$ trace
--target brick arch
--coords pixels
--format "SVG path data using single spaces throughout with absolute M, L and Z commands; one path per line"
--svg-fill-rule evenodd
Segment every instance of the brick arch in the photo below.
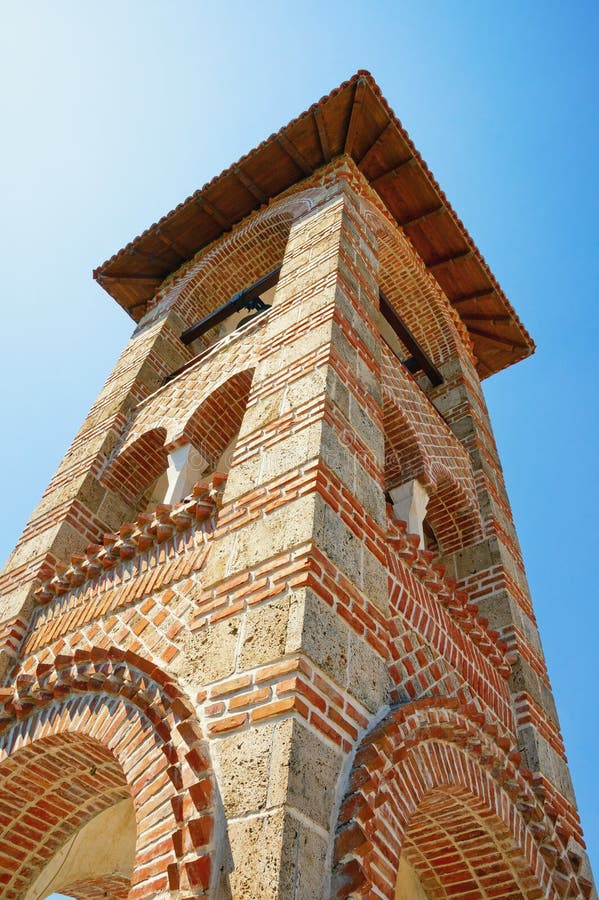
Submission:
M 166 428 L 157 427 L 146 431 L 124 446 L 108 463 L 101 477 L 102 483 L 122 496 L 131 506 L 136 506 L 144 493 L 166 469 L 168 464 L 167 453 L 164 446 L 166 438 Z
M 116 803 L 130 796 L 130 790 L 120 765 L 109 749 L 100 742 L 85 734 L 58 733 L 35 739 L 0 763 L 5 796 L 9 797 L 13 813 L 11 827 L 4 828 L 0 846 L 0 854 L 3 859 L 13 859 L 12 872 L 4 870 L 0 874 L 4 897 L 8 900 L 22 896 L 30 883 L 32 868 L 36 875 L 83 823 Z M 15 859 L 9 848 L 19 836 L 19 858 Z M 129 886 L 115 895 L 118 900 L 126 900 Z
M 456 895 L 454 876 L 464 882 L 462 897 L 487 896 L 486 877 L 493 872 L 494 897 L 537 897 L 583 896 L 563 842 L 551 818 L 547 816 L 520 768 L 520 754 L 505 751 L 482 715 L 444 699 L 417 702 L 392 710 L 370 734 L 366 735 L 356 755 L 338 819 L 331 896 L 336 899 L 380 896 L 393 900 L 400 857 L 404 852 L 433 899 Z
M 162 309 L 175 306 L 184 320 L 193 323 L 221 304 L 242 288 L 252 283 L 281 264 L 290 230 L 294 222 L 327 197 L 327 188 L 319 187 L 300 191 L 274 202 L 253 214 L 233 229 L 231 234 L 214 245 L 202 251 L 156 294 L 155 304 Z
M 495 816 L 490 827 L 486 804 L 465 789 L 436 788 L 428 792 L 413 815 L 406 832 L 401 854 L 417 873 L 429 898 L 442 898 L 454 891 L 461 897 L 479 897 L 492 896 L 502 898 L 524 897 L 536 892 L 536 881 L 521 862 L 513 865 L 510 859 L 510 841 Z M 443 874 L 438 874 L 440 860 Z M 468 846 L 467 850 L 462 849 L 465 842 Z
M 120 900 L 127 897 L 130 886 L 129 880 L 118 876 L 107 876 L 100 880 L 77 882 L 63 886 L 61 889 L 66 896 L 78 898 L 76 900 L 106 900 L 107 897 L 111 900 Z
M 410 374 L 406 372 L 390 352 L 383 347 L 381 370 L 385 448 L 385 485 L 388 490 L 416 477 L 426 486 L 430 498 L 426 515 L 436 534 L 443 552 L 448 553 L 478 540 L 482 534 L 482 524 L 472 466 L 468 453 Z
M 448 301 L 436 279 L 429 273 L 421 259 L 415 255 L 410 241 L 397 225 L 370 201 L 362 198 L 364 218 L 376 237 L 378 244 L 379 274 L 379 286 L 387 298 L 396 308 L 421 345 L 437 365 L 458 354 L 463 346 L 471 350 L 472 346 L 467 330 L 456 312 Z
M 218 384 L 193 411 L 183 426 L 183 437 L 193 445 L 207 462 L 210 470 L 215 468 L 222 454 L 240 431 L 251 387 L 254 369 L 250 368 L 237 372 Z
M 482 522 L 478 505 L 471 493 L 466 491 L 463 485 L 445 467 L 433 466 L 432 471 L 433 484 L 426 512 L 426 516 L 432 527 L 442 552 L 448 554 L 477 542 L 482 536 Z
M 3 862 L 12 858 L 10 851 L 15 835 L 19 835 L 20 859 L 0 870 L 6 899 L 17 898 L 33 877 L 31 859 L 38 860 L 38 845 L 47 848 L 42 866 L 70 836 L 97 813 L 129 795 L 134 800 L 137 828 L 137 844 L 131 883 L 124 898 L 135 900 L 162 892 L 187 891 L 196 895 L 208 895 L 211 870 L 213 819 L 213 780 L 207 749 L 192 707 L 179 687 L 151 663 L 127 650 L 94 648 L 89 652 L 77 651 L 73 657 L 57 656 L 52 664 L 39 664 L 35 676 L 16 674 L 14 692 L 4 690 L 0 712 L 0 772 L 14 783 L 33 806 L 23 805 L 21 828 L 17 819 L 4 835 L 0 855 Z M 37 796 L 31 800 L 30 780 L 34 779 Z M 30 851 L 22 842 L 29 832 L 31 839 Z M 70 811 L 64 807 L 70 793 L 73 798 Z M 80 764 L 72 781 L 74 758 Z
M 431 645 L 417 630 L 405 626 L 399 613 L 394 610 L 398 636 L 393 643 L 391 649 L 393 660 L 391 667 L 392 687 L 391 692 L 392 702 L 403 703 L 434 696 L 459 697 L 462 702 L 471 702 L 476 699 L 472 696 L 468 683 L 461 673 L 449 665 L 437 648 Z
M 415 428 L 406 414 L 395 402 L 387 392 L 383 392 L 383 421 L 385 452 L 384 479 L 386 492 L 408 480 L 419 478 L 423 481 L 428 481 L 427 474 L 429 463 L 424 446 Z

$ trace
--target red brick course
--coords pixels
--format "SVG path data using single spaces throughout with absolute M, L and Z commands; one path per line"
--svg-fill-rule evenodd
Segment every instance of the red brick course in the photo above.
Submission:
M 512 666 L 526 665 L 545 687 L 549 686 L 502 476 L 465 327 L 353 164 L 340 159 L 243 223 L 168 279 L 111 375 L 27 527 L 1 584 L 6 593 L 30 584 L 36 609 L 7 617 L 0 635 L 9 677 L 0 692 L 0 771 L 10 802 L 1 807 L 0 878 L 6 898 L 18 897 L 65 839 L 96 814 L 127 795 L 133 797 L 139 834 L 132 882 L 102 880 L 71 886 L 78 897 L 115 896 L 136 900 L 163 892 L 182 899 L 213 891 L 223 836 L 209 745 L 292 718 L 329 750 L 350 762 L 330 791 L 346 791 L 339 813 L 333 865 L 335 897 L 393 897 L 400 855 L 404 852 L 431 897 L 587 897 L 590 884 L 579 873 L 582 836 L 576 808 L 541 767 L 531 774 L 516 748 L 530 731 L 563 763 L 566 758 L 558 726 L 530 689 L 515 683 Z M 193 638 L 229 624 L 241 635 L 248 616 L 306 590 L 369 652 L 391 685 L 376 709 L 365 707 L 351 683 L 341 683 L 298 645 L 271 660 L 243 668 L 237 657 L 227 674 L 193 687 L 180 674 Z M 189 441 L 214 466 L 242 428 L 230 461 L 233 473 L 275 451 L 285 463 L 285 441 L 316 428 L 337 440 L 350 462 L 348 472 L 325 460 L 322 447 L 241 488 L 229 499 L 223 475 L 216 475 L 182 503 L 146 512 L 149 489 L 166 467 L 168 450 Z M 352 573 L 317 534 L 236 567 L 209 568 L 220 541 L 243 538 L 245 529 L 284 512 L 292 522 L 306 496 L 341 523 L 361 559 L 369 559 L 379 576 L 375 592 L 361 571 Z M 180 330 L 283 261 L 276 302 L 269 312 L 205 350 L 182 374 L 163 386 L 162 379 L 192 357 L 177 338 Z M 380 285 L 446 378 L 435 390 L 405 372 L 377 332 L 372 314 Z M 430 494 L 428 513 L 442 557 L 424 549 L 384 504 L 384 491 L 413 478 L 421 478 Z M 522 615 L 497 627 L 489 620 L 506 597 Z M 323 387 L 287 406 L 281 400 L 311 377 Z M 272 408 L 261 424 L 244 427 L 244 413 Z M 484 562 L 463 566 L 461 554 L 480 552 Z M 310 315 L 293 316 L 296 305 L 310 304 Z M 357 427 L 357 409 L 371 430 Z M 342 386 L 345 408 L 331 385 Z
M 354 761 L 347 792 L 340 811 L 334 855 L 333 896 L 339 898 L 376 896 L 393 898 L 400 853 L 405 853 L 430 896 L 550 898 L 588 896 L 589 885 L 579 881 L 557 819 L 549 817 L 533 791 L 531 774 L 521 769 L 519 753 L 499 747 L 478 713 L 442 699 L 434 701 L 420 701 L 391 712 L 363 741 Z
M 93 647 L 88 653 L 78 649 L 73 656 L 57 655 L 52 662 L 39 664 L 34 675 L 15 675 L 15 690 L 3 693 L 0 717 L 1 742 L 0 765 L 5 790 L 4 839 L 0 847 L 0 857 L 7 861 L 0 875 L 5 898 L 17 898 L 36 870 L 84 823 L 112 804 L 131 795 L 134 801 L 137 825 L 136 859 L 128 899 L 133 900 L 164 889 L 176 875 L 180 889 L 200 895 L 209 891 L 210 864 L 199 867 L 197 853 L 209 858 L 212 838 L 213 792 L 208 750 L 196 722 L 194 710 L 178 686 L 156 666 L 131 651 Z

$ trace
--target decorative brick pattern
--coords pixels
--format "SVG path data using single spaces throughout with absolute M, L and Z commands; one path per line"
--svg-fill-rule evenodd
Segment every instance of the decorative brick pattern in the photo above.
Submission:
M 206 692 L 204 711 L 208 721 L 208 733 L 217 736 L 291 713 L 307 723 L 327 740 L 349 753 L 360 732 L 368 723 L 368 711 L 337 686 L 322 672 L 303 656 L 296 656 L 217 683 Z
M 6 898 L 19 898 L 62 844 L 97 814 L 128 796 L 134 801 L 138 837 L 132 878 L 93 878 L 67 886 L 76 897 L 187 900 L 193 896 L 320 897 L 394 897 L 400 858 L 408 860 L 429 897 L 589 897 L 592 887 L 558 726 L 507 496 L 466 328 L 354 162 L 341 156 L 253 214 L 172 274 L 158 291 L 42 498 L 0 580 L 4 687 L 0 689 L 0 881 Z M 266 273 L 282 266 L 271 310 L 215 343 L 199 341 L 197 357 L 179 341 L 181 331 Z M 377 331 L 380 287 L 441 371 L 445 381 L 435 388 L 407 373 Z M 190 443 L 211 472 L 229 448 L 224 473 L 199 483 L 183 502 L 147 510 L 154 484 L 167 467 L 169 452 Z M 438 553 L 423 549 L 385 502 L 385 491 L 417 477 L 430 493 L 427 517 L 438 541 Z
M 476 543 L 482 535 L 482 526 L 471 461 L 467 453 L 428 398 L 407 371 L 400 366 L 390 352 L 383 347 L 382 383 L 385 400 L 384 408 L 386 447 L 385 483 L 388 490 L 401 483 L 416 478 L 422 481 L 431 492 L 426 513 L 444 553 L 450 553 L 462 547 Z
M 0 628 L 0 648 L 8 655 L 12 657 L 16 657 L 27 628 L 27 621 L 18 618 L 13 620 L 8 620 L 3 623 Z
M 334 857 L 335 865 L 332 896 L 337 898 L 374 896 L 393 898 L 400 855 L 404 851 L 431 897 L 514 897 L 547 898 L 588 896 L 588 885 L 579 882 L 556 820 L 549 818 L 531 788 L 532 776 L 520 768 L 520 755 L 498 740 L 477 711 L 442 701 L 422 701 L 393 711 L 366 737 L 356 755 L 339 818 Z
M 256 352 L 253 346 L 252 337 L 261 322 L 261 318 L 255 323 L 223 339 L 194 365 L 154 394 L 138 407 L 127 432 L 122 448 L 119 448 L 103 477 L 106 482 L 110 471 L 119 465 L 119 460 L 126 455 L 146 436 L 160 432 L 160 445 L 172 445 L 186 440 L 201 446 L 201 436 L 197 434 L 198 426 L 210 413 L 210 408 L 204 408 L 205 402 L 220 407 L 221 415 L 231 404 L 244 408 L 251 381 L 251 366 L 256 362 Z M 220 431 L 214 419 L 210 419 L 210 430 Z M 239 345 L 242 338 L 241 351 Z
M 73 897 L 77 900 L 106 900 L 107 897 L 111 900 L 127 900 L 130 884 L 129 880 L 117 875 L 115 876 L 108 876 L 104 878 L 91 881 L 77 882 L 64 886 L 62 889 L 66 896 Z
M 134 801 L 137 825 L 136 857 L 128 900 L 152 896 L 170 888 L 196 895 L 207 894 L 210 884 L 212 827 L 206 826 L 213 809 L 212 775 L 206 746 L 192 706 L 174 682 L 151 663 L 131 651 L 94 647 L 87 653 L 78 649 L 74 656 L 58 655 L 51 663 L 39 663 L 34 675 L 15 675 L 13 690 L 4 690 L 0 715 L 0 770 L 7 793 L 4 815 L 5 836 L 0 855 L 5 862 L 0 874 L 5 898 L 17 898 L 34 873 L 78 827 L 109 806 L 130 795 Z
M 157 428 L 144 433 L 136 440 L 129 444 L 115 460 L 103 477 L 104 485 L 120 493 L 132 506 L 137 506 L 143 494 L 158 478 L 167 469 L 168 459 L 164 446 L 166 434 L 165 429 Z

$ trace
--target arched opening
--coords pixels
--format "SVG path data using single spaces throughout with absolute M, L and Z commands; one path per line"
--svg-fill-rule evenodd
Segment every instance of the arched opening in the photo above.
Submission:
M 428 516 L 425 516 L 423 523 L 424 549 L 434 553 L 437 557 L 441 556 L 441 548 L 439 542 L 439 540 Z
M 383 419 L 385 450 L 385 468 L 384 472 L 385 488 L 387 492 L 409 480 L 421 477 L 426 470 L 426 464 L 423 448 L 413 425 L 406 414 L 393 401 L 388 395 L 383 394 Z
M 204 474 L 213 472 L 217 470 L 226 472 L 230 468 L 235 439 L 240 430 L 247 404 L 253 376 L 253 369 L 248 369 L 235 374 L 215 389 L 194 411 L 185 424 L 183 435 L 201 456 L 205 461 Z
M 435 551 L 435 542 L 437 551 L 445 555 L 477 542 L 482 537 L 482 528 L 480 514 L 472 499 L 454 477 L 444 474 L 438 478 L 430 497 L 427 508 L 427 517 L 431 544 L 430 549 Z
M 60 890 L 58 875 L 68 880 L 64 893 L 87 900 L 99 889 L 118 900 L 157 896 L 186 891 L 195 896 L 208 894 L 211 882 L 214 823 L 214 790 L 208 750 L 194 710 L 183 691 L 160 669 L 131 651 L 93 647 L 88 652 L 78 651 L 74 657 L 63 655 L 37 666 L 36 675 L 16 674 L 13 691 L 0 696 L 0 777 L 5 791 L 0 801 L 3 830 L 0 834 L 0 895 L 7 900 L 21 900 L 44 871 L 54 890 Z M 115 848 L 103 842 L 104 864 L 95 848 L 86 868 L 72 868 L 77 849 L 97 844 L 93 839 L 108 821 L 124 834 L 119 849 L 125 856 L 115 857 Z M 52 869 L 51 860 L 62 853 L 63 859 Z M 135 845 L 133 861 L 130 855 L 131 842 Z
M 184 416 L 171 427 L 170 435 L 165 427 L 151 427 L 138 437 L 130 436 L 121 450 L 109 463 L 102 477 L 104 484 L 121 495 L 131 506 L 134 512 L 152 512 L 159 503 L 177 503 L 188 495 L 196 482 L 208 480 L 214 473 L 227 473 L 231 465 L 232 456 L 247 404 L 254 371 L 253 367 L 237 371 L 206 394 L 209 389 L 204 385 L 204 399 L 197 404 L 197 394 L 188 396 Z
M 155 483 L 166 470 L 168 463 L 168 456 L 164 446 L 167 431 L 163 428 L 154 428 L 144 433 L 127 446 L 109 463 L 102 477 L 103 483 L 121 496 L 136 510 L 143 509 L 149 502 Z
M 136 831 L 131 792 L 122 768 L 107 746 L 88 736 L 66 732 L 43 738 L 18 750 L 1 764 L 0 769 L 6 806 L 10 808 L 10 823 L 4 828 L 0 842 L 0 856 L 12 865 L 0 873 L 3 897 L 36 900 L 58 892 L 83 900 L 95 895 L 125 900 L 130 889 L 136 842 Z
M 216 474 L 221 478 L 228 473 L 246 408 L 252 381 L 253 369 L 246 369 L 233 375 L 213 390 L 188 417 L 181 433 L 167 456 L 167 466 L 154 483 L 149 493 L 147 510 L 152 510 L 160 503 L 178 503 L 191 493 L 194 485 L 200 481 L 208 482 Z
M 362 199 L 367 224 L 372 228 L 378 243 L 379 269 L 379 285 L 385 296 L 401 317 L 434 364 L 439 366 L 458 353 L 461 346 L 469 348 L 471 344 L 468 332 L 432 274 L 417 262 L 409 240 L 400 228 L 389 220 L 381 210 L 370 201 Z
M 109 807 L 91 819 L 63 844 L 37 876 L 22 900 L 39 900 L 57 894 L 78 900 L 92 900 L 109 897 L 118 900 L 125 900 L 129 892 L 135 852 L 136 833 L 134 805 L 130 798 Z
M 512 753 L 506 753 L 480 723 L 477 708 L 440 699 L 415 701 L 394 709 L 365 737 L 356 754 L 339 814 L 334 850 L 331 895 L 336 900 L 377 896 L 391 900 L 459 898 L 552 898 L 583 895 L 562 838 L 545 813 Z M 551 844 L 552 854 L 543 852 Z
M 234 294 L 257 281 L 266 274 L 281 265 L 290 231 L 294 221 L 326 197 L 326 188 L 312 188 L 289 196 L 259 211 L 235 228 L 229 236 L 202 252 L 183 270 L 177 273 L 176 280 L 166 284 L 156 297 L 155 306 L 175 306 L 182 319 L 192 325 L 229 300 Z M 193 344 L 196 352 L 213 342 L 215 335 L 208 334 Z
M 531 889 L 530 873 L 513 846 L 506 828 L 496 816 L 491 816 L 483 801 L 460 788 L 448 788 L 431 790 L 424 798 L 410 820 L 403 841 L 395 891 L 395 900 L 416 896 L 426 900 L 436 900 L 457 896 L 470 900 L 491 896 L 500 900 L 528 896 Z M 417 893 L 405 893 L 408 886 Z

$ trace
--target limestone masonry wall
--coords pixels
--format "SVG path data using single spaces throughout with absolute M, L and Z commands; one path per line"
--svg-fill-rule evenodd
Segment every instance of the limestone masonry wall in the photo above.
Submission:
M 78 898 L 310 898 L 595 897 L 554 703 L 492 432 L 466 328 L 350 158 L 341 157 L 258 211 L 167 279 L 142 319 L 34 512 L 1 577 L 0 636 L 0 885 L 6 900 L 63 892 Z M 207 336 L 188 349 L 180 333 L 246 286 L 281 265 L 271 309 L 217 341 Z M 408 355 L 399 339 L 388 342 L 379 329 L 381 288 L 444 376 L 440 386 L 407 372 L 397 357 Z M 393 500 L 395 489 L 416 481 L 428 499 L 422 534 L 410 533 Z

